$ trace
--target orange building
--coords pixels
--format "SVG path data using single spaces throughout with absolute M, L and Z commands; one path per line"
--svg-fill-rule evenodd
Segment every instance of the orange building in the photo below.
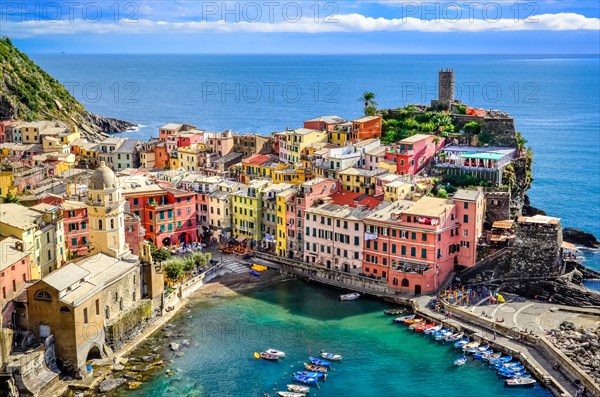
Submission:
M 382 133 L 382 118 L 379 116 L 367 116 L 354 120 L 352 123 L 352 128 L 351 137 L 352 141 L 359 141 L 367 139 L 376 138 L 380 138 Z

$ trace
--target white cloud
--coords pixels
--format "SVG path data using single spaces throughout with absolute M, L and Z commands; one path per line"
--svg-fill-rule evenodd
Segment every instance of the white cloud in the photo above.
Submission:
M 374 18 L 355 13 L 338 15 L 333 17 L 337 22 L 326 23 L 322 21 L 315 22 L 314 17 L 304 17 L 295 23 L 283 21 L 274 23 L 260 22 L 232 22 L 224 21 L 202 22 L 194 21 L 182 22 L 157 21 L 146 19 L 132 20 L 122 20 L 118 22 L 99 22 L 93 23 L 80 19 L 72 21 L 41 21 L 7 22 L 3 23 L 2 34 L 23 38 L 46 35 L 97 34 L 134 34 L 207 33 L 304 33 L 308 34 L 334 32 L 363 32 L 396 31 L 431 32 L 435 33 L 448 32 L 522 31 L 547 31 L 600 30 L 600 19 L 587 17 L 574 13 L 562 13 L 537 15 L 525 20 L 518 20 L 507 18 L 496 20 L 470 19 L 448 19 L 425 20 L 414 18 Z

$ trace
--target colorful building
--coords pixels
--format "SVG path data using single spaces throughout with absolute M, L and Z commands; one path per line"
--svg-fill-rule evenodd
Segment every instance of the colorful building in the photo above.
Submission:
M 313 130 L 302 128 L 294 130 L 289 130 L 277 134 L 276 136 L 279 142 L 279 160 L 286 164 L 291 164 L 301 162 L 301 154 L 304 148 L 315 142 L 323 142 L 327 141 L 328 133 L 325 131 Z
M 374 138 L 380 138 L 382 133 L 382 118 L 379 116 L 366 116 L 352 121 L 352 126 L 351 139 L 354 143 L 362 140 Z
M 66 247 L 69 253 L 69 258 L 87 255 L 90 241 L 90 232 L 88 225 L 87 206 L 81 202 L 70 200 L 66 200 L 60 205 L 63 211 L 63 220 L 65 231 L 65 235 Z
M 371 171 L 353 167 L 351 167 L 338 172 L 337 177 L 341 182 L 342 188 L 343 190 L 370 195 L 374 195 L 376 191 L 376 183 L 377 177 L 386 174 L 387 170 L 378 169 Z
M 295 196 L 297 188 L 290 187 L 276 194 L 276 255 L 283 257 L 293 257 L 294 249 L 296 245 L 295 240 L 297 237 L 295 201 Z
M 13 324 L 12 320 L 14 308 L 12 300 L 16 297 L 25 283 L 31 279 L 31 257 L 28 251 L 25 251 L 22 240 L 12 237 L 0 237 L 0 274 L 0 307 L 2 311 L 2 318 L 3 324 Z
M 396 173 L 403 175 L 415 175 L 425 167 L 434 157 L 438 149 L 444 146 L 444 138 L 437 137 L 433 135 L 423 134 L 417 134 L 402 140 L 396 145 L 386 152 L 386 159 L 394 162 L 397 167 Z
M 272 181 L 277 184 L 282 183 L 290 183 L 294 185 L 299 185 L 313 178 L 313 172 L 309 169 L 305 168 L 302 166 L 298 166 L 279 164 L 276 168 L 271 171 Z
M 262 191 L 272 182 L 264 180 L 254 180 L 247 183 L 247 188 L 233 193 L 231 202 L 232 208 L 232 221 L 233 235 L 243 240 L 248 239 L 258 243 L 262 238 L 262 232 L 261 228 L 263 203 L 263 196 Z

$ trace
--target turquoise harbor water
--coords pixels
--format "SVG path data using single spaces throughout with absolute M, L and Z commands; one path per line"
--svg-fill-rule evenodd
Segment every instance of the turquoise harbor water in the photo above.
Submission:
M 173 359 L 169 366 L 175 373 L 173 377 L 159 376 L 135 392 L 123 392 L 124 395 L 146 397 L 171 396 L 263 396 L 264 392 L 273 394 L 273 387 L 284 391 L 292 370 L 300 370 L 303 362 L 311 355 L 316 356 L 321 349 L 344 354 L 344 359 L 321 385 L 321 390 L 313 389 L 310 395 L 336 397 L 388 397 L 404 395 L 411 396 L 480 397 L 487 396 L 533 397 L 552 396 L 548 391 L 538 386 L 532 389 L 515 390 L 505 388 L 495 372 L 480 362 L 473 361 L 460 368 L 453 367 L 453 361 L 460 355 L 452 346 L 433 341 L 429 336 L 415 334 L 402 326 L 393 324 L 390 316 L 385 316 L 381 311 L 389 306 L 383 302 L 363 298 L 350 302 L 339 302 L 337 291 L 294 280 L 271 287 L 252 291 L 237 297 L 193 302 L 188 313 L 182 313 L 173 322 L 175 332 L 183 334 L 181 338 L 190 340 L 191 346 L 183 350 L 186 356 L 176 357 L 171 351 L 164 354 Z M 270 347 L 285 351 L 288 357 L 276 363 L 253 359 L 253 353 Z
M 514 117 L 517 129 L 522 132 L 535 152 L 533 175 L 535 181 L 530 193 L 533 205 L 561 218 L 564 227 L 575 227 L 600 236 L 600 139 L 600 61 L 598 56 L 436 55 L 307 56 L 179 55 L 74 55 L 35 55 L 31 57 L 67 87 L 90 111 L 144 125 L 141 129 L 125 136 L 144 139 L 157 135 L 159 127 L 168 122 L 187 122 L 212 131 L 232 130 L 237 132 L 266 134 L 302 125 L 303 120 L 320 115 L 336 114 L 347 118 L 360 117 L 361 105 L 356 99 L 366 90 L 375 92 L 381 108 L 403 106 L 410 103 L 428 103 L 436 97 L 437 70 L 452 67 L 456 73 L 456 97 L 469 105 L 506 111 Z M 600 254 L 587 254 L 589 266 L 600 270 Z M 600 289 L 599 283 L 589 285 Z

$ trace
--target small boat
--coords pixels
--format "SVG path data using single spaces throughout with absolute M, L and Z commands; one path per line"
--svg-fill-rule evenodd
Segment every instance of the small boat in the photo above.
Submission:
M 281 397 L 305 397 L 305 393 L 301 393 L 285 391 L 278 391 L 277 394 Z
M 278 356 L 280 358 L 282 358 L 286 356 L 286 354 L 285 352 L 270 348 L 269 348 L 264 352 Z
M 417 322 L 418 323 L 422 322 L 423 320 L 423 318 L 414 318 L 412 319 L 408 319 L 404 321 L 405 326 L 406 325 L 409 325 Z
M 340 295 L 339 299 L 342 301 L 356 300 L 357 299 L 361 296 L 359 293 L 350 293 L 346 294 Z
M 425 325 L 425 321 L 418 321 L 420 322 L 415 322 L 409 325 L 409 329 L 413 330 L 417 327 L 424 325 Z
M 488 357 L 484 357 L 484 360 L 493 360 L 498 359 L 500 358 L 502 353 L 500 352 L 494 352 Z
M 480 351 L 475 353 L 474 356 L 475 359 L 483 359 L 484 357 L 484 356 L 488 355 L 488 356 L 492 354 L 492 350 L 488 350 L 484 351 Z
M 512 360 L 512 356 L 502 356 L 494 359 L 490 359 L 489 361 L 490 365 L 494 365 L 498 363 L 504 363 L 509 362 Z
M 313 357 L 309 357 L 309 359 L 311 362 L 312 363 L 320 366 L 327 367 L 327 368 L 331 367 L 331 362 L 317 358 Z
M 250 274 L 257 277 L 260 277 L 260 273 L 254 270 L 250 270 Z
M 399 315 L 405 313 L 406 313 L 406 309 L 396 308 L 398 309 L 388 309 L 383 311 L 384 314 L 389 315 Z
M 489 349 L 489 345 L 484 345 L 486 346 L 482 346 L 475 348 L 478 349 L 476 350 L 480 352 L 487 351 Z
M 318 384 L 318 379 L 316 378 L 301 376 L 295 375 L 297 374 L 291 374 L 291 379 L 296 382 L 303 383 L 303 384 L 316 385 Z
M 466 356 L 462 356 L 454 361 L 454 365 L 456 366 L 460 366 L 464 365 L 467 361 L 467 357 Z
M 463 347 L 471 341 L 467 338 L 464 339 L 462 339 L 456 342 L 455 341 L 454 347 L 457 348 L 461 348 Z
M 329 370 L 328 369 L 327 367 L 314 364 L 310 364 L 304 363 L 304 366 L 306 370 L 314 372 L 320 372 L 325 373 Z
M 310 391 L 310 387 L 306 386 L 297 385 L 293 384 L 288 384 L 287 387 L 289 391 L 299 393 L 307 393 Z
M 431 334 L 440 331 L 442 328 L 441 324 L 436 326 L 432 327 L 425 330 L 424 333 L 427 334 Z
M 328 360 L 335 361 L 340 361 L 343 359 L 343 355 L 325 352 L 321 350 L 320 355 L 321 357 Z
M 414 331 L 417 333 L 423 332 L 430 328 L 434 327 L 436 325 L 433 323 L 428 323 L 430 324 L 422 323 L 414 328 Z
M 327 379 L 327 375 L 326 373 L 318 372 L 302 371 L 299 371 L 295 373 L 297 376 L 301 376 L 326 380 Z
M 394 320 L 395 323 L 402 323 L 406 320 L 410 319 L 414 319 L 415 317 L 415 315 L 406 315 L 408 316 L 404 316 L 396 318 Z
M 271 354 L 267 352 L 261 352 L 260 355 L 260 357 L 266 360 L 271 361 L 278 361 L 279 358 L 280 357 L 274 354 Z
M 520 378 L 509 379 L 505 380 L 505 382 L 506 386 L 511 387 L 524 387 L 533 386 L 536 382 L 537 381 L 531 378 L 520 377 Z
M 461 348 L 465 351 L 472 349 L 479 347 L 480 343 L 476 341 L 475 341 L 468 343 Z
M 521 371 L 523 372 L 512 373 L 512 374 L 501 375 L 501 377 L 510 379 L 519 378 L 531 378 L 531 375 L 525 371 Z
M 434 334 L 434 339 L 437 340 L 441 340 L 445 339 L 445 337 L 450 335 L 454 332 L 450 330 L 446 330 L 444 331 L 439 331 L 439 332 Z
M 464 335 L 464 333 L 460 332 L 461 333 L 456 333 L 446 336 L 444 340 L 447 342 L 454 342 L 460 340 Z
M 269 267 L 256 264 L 253 264 L 251 267 L 251 269 L 257 272 L 263 272 L 267 270 L 269 269 L 267 268 Z

